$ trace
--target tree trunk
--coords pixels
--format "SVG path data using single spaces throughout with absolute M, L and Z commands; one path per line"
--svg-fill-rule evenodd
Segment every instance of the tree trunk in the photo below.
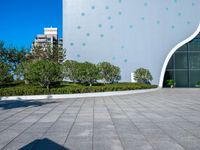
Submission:
M 49 84 L 47 84 L 47 87 L 46 85 L 48 92 L 50 91 Z

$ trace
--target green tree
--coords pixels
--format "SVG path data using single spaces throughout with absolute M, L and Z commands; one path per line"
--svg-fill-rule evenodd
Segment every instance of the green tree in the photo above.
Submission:
M 61 63 L 63 62 L 66 56 L 66 50 L 61 47 L 61 46 L 56 45 L 50 46 L 52 45 L 48 44 L 45 46 L 37 45 L 33 46 L 32 50 L 31 48 L 31 53 L 29 55 L 29 59 L 35 60 L 36 59 L 44 59 L 56 62 Z
M 153 80 L 153 78 L 149 70 L 144 68 L 140 68 L 135 71 L 134 72 L 134 81 L 135 79 L 138 83 L 142 83 L 149 84 L 151 83 L 149 82 Z
M 57 63 L 52 61 L 40 60 L 36 60 L 31 62 L 26 66 L 26 67 L 27 70 L 26 75 L 27 80 L 32 83 L 38 83 L 40 86 L 45 87 L 48 89 L 49 89 L 51 84 L 54 82 L 62 81 L 63 77 L 62 74 L 61 65 Z
M 0 84 L 12 81 L 13 79 L 12 74 L 11 76 L 10 69 L 11 67 L 7 64 L 3 62 L 0 62 Z
M 15 77 L 17 80 L 18 78 L 18 77 L 15 73 L 18 65 L 19 65 L 26 60 L 26 57 L 27 53 L 26 49 L 22 48 L 21 49 L 17 49 L 13 47 L 9 47 L 7 48 L 5 47 L 3 42 L 1 40 L 0 42 L 0 61 L 9 65 L 10 67 L 10 73 L 16 76 Z
M 90 86 L 92 86 L 92 84 L 96 82 L 99 78 L 99 70 L 97 66 L 96 65 L 89 62 L 85 62 L 83 63 L 79 63 L 79 64 L 76 71 L 75 75 L 78 81 L 82 82 L 83 83 L 89 83 Z
M 104 83 L 108 82 L 106 83 L 112 83 L 117 82 L 121 79 L 120 72 L 120 68 L 111 64 L 108 62 L 102 62 L 98 64 L 98 67 L 100 71 L 100 75 L 101 79 L 105 82 Z
M 78 74 L 79 76 L 78 71 L 78 67 L 80 64 L 79 62 L 72 60 L 67 60 L 62 64 L 63 68 L 63 71 L 64 77 L 69 79 L 74 82 L 76 82 L 78 78 Z

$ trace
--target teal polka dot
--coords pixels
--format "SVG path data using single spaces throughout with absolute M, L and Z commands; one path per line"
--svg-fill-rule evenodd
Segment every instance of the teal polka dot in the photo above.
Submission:
M 113 18 L 110 16 L 109 15 L 107 19 L 110 20 Z
M 72 42 L 71 41 L 70 46 L 74 46 L 74 43 Z
M 181 12 L 178 12 L 178 16 L 181 16 L 182 15 Z
M 103 38 L 104 36 L 104 34 L 100 34 L 100 37 Z
M 120 11 L 119 10 L 118 15 L 122 15 L 122 12 Z
M 105 9 L 107 10 L 111 7 L 108 6 L 106 6 Z
M 187 24 L 190 25 L 192 23 L 189 21 L 187 21 Z
M 141 20 L 144 21 L 146 19 L 143 17 L 141 17 Z
M 85 48 L 86 44 L 87 43 L 82 43 L 82 47 L 83 45 Z
M 168 11 L 169 9 L 170 8 L 166 7 L 165 10 Z
M 124 49 L 124 46 L 122 44 L 121 49 Z
M 148 3 L 146 2 L 145 1 L 144 6 L 148 6 Z
M 122 0 L 118 0 L 119 3 L 122 3 Z
M 160 22 L 159 19 L 158 21 L 157 19 L 156 24 L 158 24 L 159 26 Z
M 79 54 L 76 55 L 78 59 L 79 58 L 82 56 Z
M 77 29 L 81 29 L 81 26 L 77 26 Z
M 128 61 L 128 59 L 124 59 L 124 62 L 127 63 Z
M 172 24 L 171 29 L 175 29 L 175 26 L 173 25 Z
M 110 29 L 113 29 L 115 27 L 112 25 L 111 24 Z
M 177 3 L 177 0 L 174 0 L 174 3 Z
M 95 8 L 94 4 L 92 7 L 91 5 L 91 9 L 94 10 Z
M 85 13 L 83 12 L 82 11 L 81 16 L 85 16 Z
M 89 37 L 90 35 L 90 33 L 87 33 L 86 36 Z
M 133 27 L 133 25 L 129 25 L 129 28 L 132 29 Z
M 99 24 L 98 27 L 101 28 L 102 28 L 102 24 Z
M 195 3 L 193 1 L 192 6 L 195 6 Z

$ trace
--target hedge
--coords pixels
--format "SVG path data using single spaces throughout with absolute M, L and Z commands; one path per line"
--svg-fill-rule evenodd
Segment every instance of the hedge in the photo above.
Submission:
M 13 86 L 11 86 L 12 84 L 9 86 L 1 86 L 0 89 L 0 96 L 12 96 L 31 95 L 38 95 L 57 94 L 68 94 L 83 93 L 100 92 L 119 91 L 133 90 L 140 89 L 148 89 L 155 88 L 158 86 L 154 85 L 150 85 L 138 83 L 123 83 L 105 84 L 96 85 L 92 86 L 88 86 L 79 84 L 69 84 L 71 83 L 63 84 L 62 85 L 55 88 L 51 88 L 49 92 L 46 88 L 42 88 L 38 86 L 32 85 L 26 85 L 19 83 L 21 84 L 13 84 Z

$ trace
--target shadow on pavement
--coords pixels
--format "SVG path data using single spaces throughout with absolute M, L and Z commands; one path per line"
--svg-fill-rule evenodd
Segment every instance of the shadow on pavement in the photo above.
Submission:
M 0 108 L 7 109 L 11 109 L 25 107 L 33 106 L 34 107 L 38 107 L 44 105 L 55 103 L 58 103 L 54 101 L 48 102 L 49 101 L 45 102 L 40 101 L 28 100 L 23 100 L 19 99 L 17 100 L 1 100 L 0 103 Z
M 36 140 L 21 148 L 18 150 L 71 150 L 67 148 L 66 148 L 61 145 L 58 144 L 53 141 L 50 140 L 50 139 L 44 138 L 46 139 Z

